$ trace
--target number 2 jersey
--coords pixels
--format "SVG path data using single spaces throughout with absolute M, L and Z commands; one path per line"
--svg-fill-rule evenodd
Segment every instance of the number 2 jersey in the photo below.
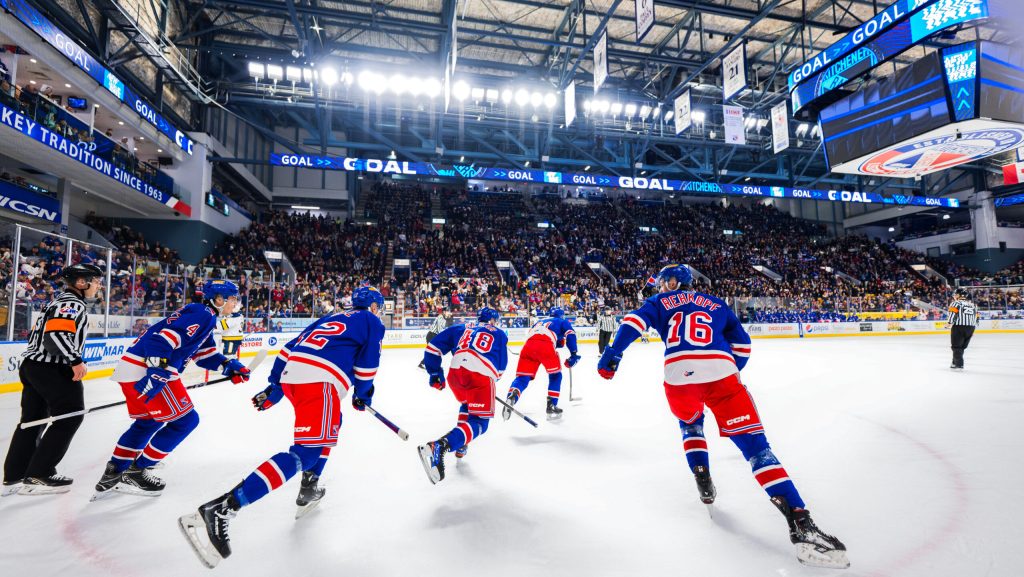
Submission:
M 485 324 L 457 324 L 442 331 L 428 343 L 424 355 L 424 364 L 430 374 L 441 373 L 441 360 L 444 355 L 450 352 L 453 356 L 450 369 L 460 368 L 486 376 L 496 381 L 500 379 L 507 367 L 508 355 L 508 336 L 501 328 Z
M 719 298 L 698 292 L 682 291 L 668 291 L 648 298 L 640 308 L 626 315 L 611 347 L 621 353 L 645 330 L 652 328 L 658 332 L 665 345 L 664 379 L 667 385 L 681 385 L 713 382 L 737 373 L 745 366 L 751 352 L 751 339 L 727 304 Z
M 219 370 L 226 359 L 217 349 L 212 334 L 217 324 L 217 312 L 206 304 L 192 303 L 182 308 L 152 326 L 129 347 L 111 377 L 114 382 L 136 382 L 146 375 L 146 358 L 153 357 L 167 359 L 167 368 L 177 378 L 191 360 L 204 369 Z
M 369 310 L 354 309 L 321 317 L 284 346 L 276 359 L 269 379 L 271 383 L 294 384 L 322 383 L 327 382 L 334 384 L 342 398 L 355 385 L 358 395 L 364 395 L 373 384 L 380 361 L 385 328 L 381 320 Z

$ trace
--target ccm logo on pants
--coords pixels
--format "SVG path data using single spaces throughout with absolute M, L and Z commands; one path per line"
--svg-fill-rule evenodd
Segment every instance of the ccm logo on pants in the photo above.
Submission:
M 726 425 L 729 426 L 746 421 L 750 421 L 750 415 L 749 414 L 734 418 L 726 421 Z

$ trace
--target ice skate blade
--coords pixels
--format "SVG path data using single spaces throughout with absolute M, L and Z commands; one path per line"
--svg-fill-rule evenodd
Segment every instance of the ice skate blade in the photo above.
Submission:
M 547 415 L 547 420 L 550 421 L 557 421 L 561 419 L 563 415 L 559 414 L 551 414 Z
M 90 502 L 94 502 L 111 498 L 116 492 L 112 487 L 111 489 L 104 491 L 96 491 L 90 499 Z
M 162 493 L 163 489 L 156 491 L 146 491 L 124 483 L 120 483 L 108 492 L 115 492 L 129 495 L 149 497 L 159 497 Z
M 798 561 L 802 564 L 820 568 L 841 569 L 845 569 L 849 567 L 850 563 L 846 555 L 846 551 L 840 550 L 832 550 L 820 551 L 814 545 L 806 543 L 798 543 L 796 545 Z
M 431 463 L 432 453 L 428 445 L 422 445 L 418 447 L 419 455 L 425 471 L 432 484 L 437 484 L 440 480 L 440 475 L 436 467 L 433 467 Z
M 325 495 L 325 493 L 319 498 L 314 500 L 307 503 L 303 505 L 298 505 L 295 517 L 296 520 L 300 519 L 309 514 L 319 506 Z
M 17 494 L 23 496 L 38 496 L 58 494 L 68 493 L 71 489 L 70 485 L 55 487 L 36 485 L 25 485 L 23 484 L 18 491 Z
M 20 490 L 23 485 L 20 483 L 9 485 L 4 485 L 0 494 L 0 498 L 5 497 L 11 496 L 19 493 Z
M 205 566 L 211 569 L 215 568 L 222 558 L 215 550 L 207 535 L 205 523 L 201 515 L 197 513 L 189 515 L 181 516 L 178 521 L 180 529 L 200 561 Z
M 707 509 L 710 518 L 714 519 L 714 507 L 713 503 L 704 503 Z

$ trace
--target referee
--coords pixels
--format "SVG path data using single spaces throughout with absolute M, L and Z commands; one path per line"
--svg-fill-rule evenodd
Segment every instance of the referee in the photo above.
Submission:
M 978 314 L 977 305 L 971 301 L 967 291 L 958 288 L 953 294 L 953 302 L 948 306 L 949 316 L 945 328 L 952 326 L 951 333 L 951 345 L 953 356 L 951 368 L 960 370 L 964 368 L 964 360 L 963 355 L 970 342 L 978 322 Z
M 612 336 L 617 329 L 618 325 L 616 318 L 612 313 L 611 308 L 606 308 L 603 314 L 599 316 L 598 321 L 598 343 L 599 353 L 603 354 L 604 350 L 608 345 Z
M 433 323 L 428 330 L 426 337 L 426 342 L 429 343 L 435 336 L 454 325 L 454 321 L 451 310 L 444 309 L 443 312 L 436 317 Z M 418 367 L 422 369 L 426 369 L 422 360 Z
M 98 266 L 91 264 L 75 264 L 63 268 L 55 277 L 65 283 L 65 290 L 48 304 L 29 335 L 27 350 L 22 355 L 19 376 L 23 386 L 21 401 L 21 423 L 83 410 L 84 405 L 82 380 L 88 371 L 82 357 L 88 321 L 86 299 L 94 299 L 104 274 Z M 16 426 L 4 465 L 3 495 L 18 493 L 25 495 L 69 492 L 72 479 L 56 474 L 56 466 L 62 459 L 84 417 L 56 420 L 45 432 L 42 425 L 25 429 Z

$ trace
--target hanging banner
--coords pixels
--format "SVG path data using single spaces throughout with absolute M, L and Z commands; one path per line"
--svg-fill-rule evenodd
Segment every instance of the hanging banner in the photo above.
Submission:
M 746 144 L 745 138 L 743 112 L 743 108 L 739 106 L 723 105 L 725 142 L 729 144 L 743 145 Z
M 655 5 L 654 0 L 635 0 L 636 43 L 640 43 L 653 26 L 655 21 Z
M 691 104 L 690 91 L 688 90 L 674 100 L 674 111 L 675 133 L 679 134 L 691 126 Z
M 745 43 L 742 43 L 731 52 L 722 58 L 723 90 L 723 98 L 726 102 L 737 95 L 747 87 L 745 49 Z
M 593 50 L 594 66 L 594 93 L 596 94 L 605 81 L 608 73 L 607 50 L 607 32 L 605 29 Z
M 771 113 L 773 144 L 773 150 L 776 154 L 784 150 L 790 146 L 789 125 L 787 106 L 786 100 L 771 108 Z
M 566 88 L 564 95 L 565 117 L 565 127 L 568 128 L 573 122 L 576 116 L 575 83 L 571 81 Z

